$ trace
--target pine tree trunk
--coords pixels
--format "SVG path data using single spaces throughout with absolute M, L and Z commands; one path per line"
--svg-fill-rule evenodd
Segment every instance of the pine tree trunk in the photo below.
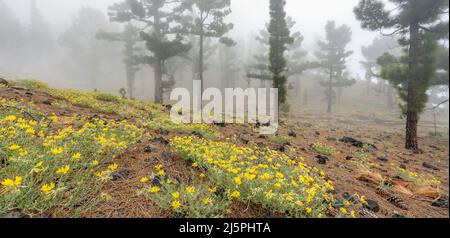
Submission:
M 333 73 L 333 68 L 331 65 L 330 69 L 329 82 L 327 96 L 328 103 L 327 108 L 327 113 L 331 113 L 332 111 L 332 91 Z
M 162 64 L 160 60 L 158 59 L 157 59 L 155 64 L 154 73 L 155 81 L 154 85 L 155 93 L 155 102 L 158 103 L 162 104 L 163 100 L 162 99 Z
M 201 91 L 203 94 L 204 88 L 204 78 L 203 74 L 204 68 L 204 64 L 203 60 L 204 56 L 204 40 L 203 27 L 200 32 L 199 49 L 199 77 L 201 84 Z
M 162 91 L 163 63 L 160 56 L 156 55 L 155 56 L 154 77 L 154 82 L 155 80 L 154 86 L 155 98 L 155 102 L 158 103 L 162 104 L 163 101 L 162 96 Z M 158 39 L 162 39 L 160 25 L 160 17 L 156 14 L 155 13 L 154 20 L 154 33 Z
M 417 108 L 415 107 L 416 93 L 415 94 L 417 77 L 414 72 L 417 67 L 417 58 L 419 42 L 419 27 L 417 23 L 413 23 L 410 27 L 410 38 L 409 61 L 409 71 L 408 80 L 407 111 L 407 121 L 406 125 L 405 146 L 406 149 L 415 150 L 419 150 L 417 134 L 418 116 Z
M 296 90 L 296 96 L 297 98 L 301 95 L 299 95 L 301 91 L 301 81 L 300 77 L 296 76 L 295 81 L 296 79 L 296 88 L 295 86 Z
M 134 73 L 133 73 L 130 65 L 127 65 L 126 68 L 126 74 L 127 86 L 128 94 L 130 99 L 133 99 L 134 95 L 133 96 L 134 84 Z

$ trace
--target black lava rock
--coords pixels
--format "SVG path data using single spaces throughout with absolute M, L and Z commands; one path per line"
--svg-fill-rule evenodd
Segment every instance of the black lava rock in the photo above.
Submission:
M 425 162 L 423 162 L 422 166 L 423 164 L 423 168 L 424 167 L 432 170 L 439 171 L 439 170 L 440 169 L 435 166 L 429 163 Z
M 291 129 L 288 133 L 288 136 L 293 137 L 297 137 L 297 134 L 292 130 Z
M 367 201 L 366 199 L 367 204 L 364 205 L 366 208 L 374 212 L 378 212 L 380 211 L 380 207 L 378 203 L 376 201 L 368 199 Z
M 388 162 L 388 160 L 385 156 L 381 156 L 377 158 L 378 160 L 384 162 Z
M 144 150 L 145 153 L 151 153 L 157 150 L 159 148 L 154 145 L 149 145 L 145 147 Z
M 116 171 L 111 174 L 112 179 L 110 180 L 114 181 L 121 180 L 121 179 L 125 179 L 129 176 L 130 172 L 131 171 L 125 168 L 123 168 Z
M 449 201 L 447 200 L 442 199 L 438 199 L 438 200 L 433 201 L 431 205 L 435 207 L 443 208 L 447 208 L 448 210 L 449 206 Z
M 149 141 L 153 143 L 158 143 L 164 145 L 168 145 L 169 143 L 169 141 L 162 137 L 156 137 L 149 140 Z
M 401 219 L 406 218 L 406 217 L 397 213 L 395 213 L 390 217 L 392 218 Z
M 344 143 L 351 144 L 353 146 L 361 148 L 365 145 L 364 144 L 363 142 L 358 140 L 351 137 L 343 137 L 340 141 Z
M 318 155 L 316 156 L 317 162 L 318 163 L 324 165 L 326 164 L 329 159 L 328 157 L 320 155 Z

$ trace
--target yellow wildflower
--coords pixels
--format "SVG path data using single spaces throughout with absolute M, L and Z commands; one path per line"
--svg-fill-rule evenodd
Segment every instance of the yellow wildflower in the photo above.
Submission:
M 240 198 L 240 192 L 235 190 L 236 191 L 233 191 L 230 195 L 231 198 L 235 198 L 236 199 Z
M 116 171 L 118 169 L 118 165 L 115 163 L 111 164 L 108 166 L 108 168 L 111 172 L 112 171 Z
M 21 147 L 18 145 L 14 144 L 10 146 L 9 147 L 8 149 L 12 151 L 15 151 L 20 149 Z
M 151 193 L 158 193 L 160 190 L 161 189 L 157 186 L 153 186 L 150 190 Z
M 179 201 L 175 201 L 171 203 L 173 204 L 172 205 L 173 209 L 178 209 L 181 205 Z
M 149 181 L 150 180 L 146 177 L 142 177 L 140 180 L 141 183 L 145 183 Z
M 174 192 L 173 194 L 172 192 L 172 196 L 174 199 L 178 199 L 180 197 L 180 193 L 178 192 Z
M 70 166 L 68 165 L 61 167 L 57 169 L 56 174 L 60 174 L 65 175 L 69 172 L 70 168 Z
M 190 186 L 186 188 L 186 192 L 187 194 L 191 194 L 195 192 L 195 187 L 191 186 Z
M 44 193 L 45 196 L 49 195 L 50 192 L 54 190 L 55 186 L 56 185 L 52 182 L 49 184 L 45 184 L 42 186 L 41 186 L 40 190 L 43 194 Z

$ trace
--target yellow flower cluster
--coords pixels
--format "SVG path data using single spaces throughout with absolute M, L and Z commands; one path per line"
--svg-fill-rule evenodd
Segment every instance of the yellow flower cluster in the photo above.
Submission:
M 66 118 L 60 120 L 54 115 L 45 115 L 36 110 L 29 102 L 25 108 L 24 103 L 7 100 L 0 98 L 0 157 L 6 159 L 5 167 L 0 175 L 0 212 L 11 207 L 21 207 L 26 211 L 45 210 L 62 203 L 72 206 L 74 202 L 95 192 L 99 187 L 99 180 L 95 179 L 96 167 L 104 158 L 113 158 L 137 141 L 142 134 L 142 130 L 125 121 L 105 121 L 98 119 L 92 120 L 79 116 L 73 117 L 71 121 L 77 123 L 69 125 L 64 124 Z M 41 192 L 31 200 L 23 198 L 24 194 L 35 194 L 36 190 Z M 107 148 L 96 140 L 96 138 L 104 138 L 108 141 Z M 108 166 L 108 171 L 114 171 L 118 169 L 118 165 L 113 163 Z M 55 196 L 61 191 L 70 191 L 71 196 Z
M 182 158 L 193 159 L 196 165 L 207 169 L 209 177 L 219 185 L 227 188 L 228 194 L 231 199 L 239 199 L 263 204 L 281 212 L 288 212 L 298 217 L 307 216 L 316 216 L 330 207 L 335 200 L 329 191 L 334 189 L 332 181 L 325 180 L 325 173 L 314 167 L 310 167 L 303 162 L 303 158 L 295 159 L 290 158 L 286 155 L 267 148 L 249 147 L 240 147 L 227 142 L 210 141 L 205 139 L 200 139 L 194 136 L 187 137 L 176 137 L 171 140 L 171 145 Z

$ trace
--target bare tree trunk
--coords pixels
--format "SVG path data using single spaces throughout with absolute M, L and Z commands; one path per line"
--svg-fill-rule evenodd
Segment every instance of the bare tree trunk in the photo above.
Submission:
M 202 94 L 204 90 L 204 75 L 203 77 L 204 65 L 203 59 L 204 57 L 204 40 L 203 27 L 202 27 L 200 35 L 199 46 L 199 77 L 201 84 L 201 90 Z
M 132 66 L 127 65 L 126 74 L 127 86 L 128 94 L 130 99 L 133 99 L 134 95 L 133 90 L 134 92 L 134 80 L 135 76 L 131 68 Z
M 161 60 L 157 59 L 155 64 L 154 73 L 155 81 L 154 85 L 155 95 L 155 102 L 158 103 L 162 104 L 162 65 Z
M 156 55 L 155 55 L 154 76 L 154 82 L 155 102 L 158 103 L 162 104 L 163 103 L 162 92 L 162 87 L 163 67 L 163 61 L 162 61 L 160 56 Z M 154 20 L 154 34 L 160 39 L 162 38 L 161 33 L 161 29 L 159 28 L 160 24 L 160 18 L 157 13 L 156 15 L 155 13 Z
M 332 93 L 333 87 L 332 89 L 333 75 L 333 68 L 334 67 L 330 66 L 329 84 L 328 87 L 327 98 L 328 102 L 327 109 L 327 113 L 331 113 L 332 111 Z
M 413 73 L 415 68 L 417 68 L 417 57 L 419 41 L 419 27 L 417 23 L 413 23 L 410 27 L 410 38 L 409 61 L 409 72 L 408 79 L 407 112 L 407 116 L 405 142 L 405 148 L 412 150 L 417 150 L 419 149 L 417 133 L 418 118 L 418 114 L 417 109 L 414 105 L 414 101 L 416 100 L 416 86 L 417 76 Z

